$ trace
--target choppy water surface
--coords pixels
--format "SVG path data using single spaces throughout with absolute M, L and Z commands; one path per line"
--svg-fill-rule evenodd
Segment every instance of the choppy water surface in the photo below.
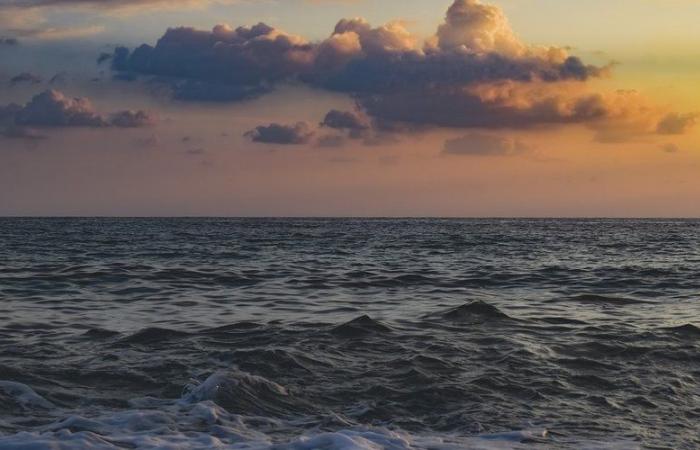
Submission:
M 212 448 L 235 449 L 410 449 L 502 448 L 545 449 L 645 448 L 696 449 L 700 443 L 700 221 L 408 220 L 0 219 L 0 449 L 199 449 Z

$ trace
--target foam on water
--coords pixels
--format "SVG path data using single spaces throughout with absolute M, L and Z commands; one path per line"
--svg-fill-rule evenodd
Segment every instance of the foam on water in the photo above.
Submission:
M 264 387 L 284 396 L 289 395 L 284 387 L 263 378 L 237 370 L 213 372 L 204 382 L 187 385 L 182 396 L 178 401 L 150 398 L 137 398 L 130 401 L 132 409 L 106 414 L 96 413 L 92 418 L 73 414 L 33 431 L 0 436 L 0 447 L 4 450 L 199 450 L 215 449 L 224 450 L 392 450 L 512 450 L 530 448 L 547 448 L 547 430 L 537 429 L 478 435 L 467 437 L 450 434 L 418 434 L 382 427 L 357 427 L 332 431 L 308 431 L 299 436 L 283 437 L 294 431 L 297 422 L 233 414 L 213 402 L 223 385 L 248 383 Z M 0 381 L 0 387 L 24 405 L 45 408 L 54 406 L 27 386 L 16 382 Z M 579 441 L 574 445 L 581 450 L 634 450 L 640 448 L 635 442 L 611 442 L 607 443 Z
M 550 448 L 544 443 L 539 445 L 532 442 L 542 441 L 543 431 L 528 431 L 463 438 L 418 435 L 382 428 L 370 428 L 348 429 L 331 432 L 308 433 L 290 440 L 273 440 L 240 424 L 212 425 L 208 431 L 173 430 L 157 415 L 135 411 L 112 418 L 106 418 L 98 422 L 77 418 L 71 418 L 52 427 L 55 431 L 33 432 L 22 432 L 12 436 L 0 437 L 0 447 L 4 450 L 121 450 L 126 449 L 147 450 L 310 450 L 510 450 L 539 448 L 544 449 Z M 640 445 L 630 442 L 576 442 L 570 447 L 585 450 L 638 450 Z M 213 413 L 217 418 L 219 413 L 201 412 L 212 406 L 203 405 L 199 409 L 205 423 Z M 77 431 L 71 427 L 89 429 Z
M 273 438 L 273 432 L 294 429 L 294 423 L 260 417 L 247 417 L 230 413 L 212 401 L 223 385 L 245 383 L 262 385 L 280 395 L 287 395 L 285 388 L 262 378 L 239 371 L 214 373 L 199 385 L 187 387 L 182 398 L 175 402 L 156 399 L 135 399 L 130 403 L 138 408 L 90 417 L 73 415 L 45 426 L 34 432 L 22 432 L 0 438 L 0 447 L 4 450 L 66 450 L 70 449 L 101 450 L 133 449 L 144 450 L 202 450 L 209 449 L 232 450 L 382 450 L 432 449 L 437 450 L 472 449 L 478 450 L 515 449 L 524 441 L 543 441 L 547 434 L 546 430 L 531 430 L 471 437 L 414 435 L 403 431 L 377 427 L 361 427 L 330 432 L 309 432 L 287 439 Z M 25 404 L 47 407 L 52 405 L 26 385 L 0 380 L 0 388 L 5 389 Z

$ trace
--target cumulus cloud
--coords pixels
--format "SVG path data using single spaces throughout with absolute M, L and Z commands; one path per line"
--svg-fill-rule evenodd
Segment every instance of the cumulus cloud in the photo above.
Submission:
M 480 3 L 476 0 L 460 0 L 454 2 L 447 11 L 445 23 L 440 26 L 433 42 L 436 47 L 445 50 L 455 50 L 459 52 L 477 52 L 482 53 L 488 51 L 495 50 L 503 54 L 519 56 L 527 51 L 526 46 L 521 43 L 512 30 L 510 25 L 502 10 L 495 6 Z
M 259 126 L 252 130 L 245 133 L 245 136 L 257 143 L 261 143 L 287 145 L 299 145 L 309 143 L 314 136 L 314 132 L 309 124 L 305 122 L 299 122 L 292 125 L 273 123 L 266 125 Z
M 168 29 L 154 47 L 145 44 L 132 51 L 120 47 L 113 55 L 113 69 L 120 71 L 242 86 L 262 86 L 285 80 L 298 79 L 314 85 L 345 92 L 382 93 L 389 89 L 420 89 L 429 84 L 461 84 L 502 79 L 535 80 L 585 79 L 602 74 L 603 69 L 586 65 L 560 48 L 530 49 L 521 43 L 522 52 L 502 52 L 500 45 L 473 46 L 474 37 L 464 37 L 462 46 L 456 46 L 457 36 L 452 36 L 450 46 L 437 37 L 435 42 L 421 42 L 398 21 L 374 28 L 363 19 L 343 19 L 336 26 L 330 37 L 316 44 L 261 23 L 251 27 L 232 28 L 221 24 L 208 31 L 184 27 Z M 482 18 L 478 24 L 484 34 L 507 26 L 498 21 Z M 473 15 L 483 14 L 485 6 L 475 1 L 466 2 L 458 0 L 455 5 L 464 3 L 463 8 L 474 9 Z M 443 27 L 457 28 L 459 21 L 450 19 L 451 15 L 464 14 L 453 7 L 448 11 L 448 21 L 437 33 L 445 34 Z M 472 23 L 463 23 L 463 27 L 473 27 Z
M 446 140 L 443 147 L 443 154 L 451 155 L 472 156 L 510 156 L 522 153 L 529 150 L 528 146 L 519 140 L 510 138 L 486 134 L 472 133 L 456 138 Z
M 184 80 L 176 89 L 176 95 L 187 100 L 210 100 L 220 93 L 226 98 L 232 100 L 244 99 L 267 92 L 270 84 L 289 78 L 293 74 L 305 71 L 313 59 L 313 47 L 302 38 L 285 33 L 261 23 L 251 27 L 241 27 L 234 29 L 224 25 L 218 25 L 210 32 L 183 27 L 169 29 L 154 47 L 144 44 L 131 52 L 125 48 L 117 48 L 113 56 L 112 67 L 118 71 L 153 75 Z
M 88 98 L 71 98 L 56 90 L 48 90 L 34 96 L 25 106 L 11 104 L 0 108 L 0 120 L 6 124 L 6 130 L 29 127 L 90 127 L 95 128 L 112 126 L 117 127 L 141 127 L 155 124 L 156 117 L 144 111 L 121 111 L 106 117 L 96 111 Z
M 271 91 L 278 82 L 295 81 L 352 95 L 375 129 L 421 128 L 426 126 L 505 128 L 565 124 L 584 124 L 595 131 L 597 139 L 604 142 L 620 141 L 637 133 L 679 134 L 686 131 L 696 122 L 696 115 L 670 113 L 647 103 L 640 95 L 625 92 L 603 93 L 595 91 L 586 81 L 608 75 L 610 68 L 587 64 L 564 48 L 527 45 L 517 36 L 500 8 L 474 0 L 455 0 L 435 34 L 426 40 L 419 39 L 397 21 L 375 28 L 362 18 L 340 20 L 327 40 L 312 42 L 261 23 L 251 27 L 233 28 L 220 24 L 208 32 L 184 27 L 169 29 L 154 46 L 145 44 L 133 50 L 118 48 L 112 56 L 112 67 L 123 76 L 150 75 L 172 83 L 174 97 L 184 100 L 235 101 L 257 97 Z M 361 116 L 335 111 L 322 122 L 322 127 L 352 133 L 357 137 L 366 134 L 364 125 L 353 121 Z
M 35 96 L 15 114 L 14 121 L 17 125 L 24 126 L 55 127 L 67 126 L 98 127 L 107 126 L 107 121 L 95 111 L 89 99 L 83 98 L 70 98 L 58 91 L 52 90 L 47 90 Z

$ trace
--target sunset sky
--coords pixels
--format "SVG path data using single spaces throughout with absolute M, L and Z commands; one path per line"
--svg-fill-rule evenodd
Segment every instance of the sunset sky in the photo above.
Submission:
M 0 3 L 0 215 L 215 216 L 397 216 L 700 217 L 700 83 L 700 2 L 693 0 L 455 0 L 5 0 Z

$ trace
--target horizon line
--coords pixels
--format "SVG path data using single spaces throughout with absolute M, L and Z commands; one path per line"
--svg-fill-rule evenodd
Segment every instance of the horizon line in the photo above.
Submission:
M 302 220 L 355 220 L 359 219 L 366 220 L 700 220 L 700 216 L 419 216 L 365 216 L 359 215 L 337 216 L 313 215 L 287 216 L 243 215 L 239 216 L 217 215 L 119 215 L 0 215 L 0 220 L 9 219 L 221 219 L 244 220 L 283 220 L 287 219 Z

